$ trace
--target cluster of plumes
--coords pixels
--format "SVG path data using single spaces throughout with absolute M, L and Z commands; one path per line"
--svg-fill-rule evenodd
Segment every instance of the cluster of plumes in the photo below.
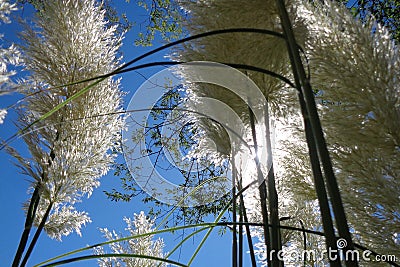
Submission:
M 240 64 L 262 68 L 278 73 L 290 75 L 290 68 L 284 40 L 270 35 L 250 33 L 229 33 L 202 38 L 184 45 L 175 51 L 171 58 L 181 61 L 205 60 L 229 64 L 229 63 Z M 252 1 L 250 5 L 244 1 L 235 1 L 234 4 L 228 1 L 180 1 L 181 6 L 188 14 L 189 19 L 184 27 L 193 35 L 214 30 L 232 28 L 254 28 L 281 31 L 277 11 L 267 8 L 270 3 L 263 1 Z M 255 82 L 268 101 L 271 118 L 281 118 L 284 124 L 289 123 L 285 120 L 293 116 L 298 108 L 295 90 L 285 83 L 278 79 L 255 71 L 241 70 Z M 219 100 L 227 105 L 238 114 L 243 121 L 249 125 L 249 110 L 243 99 L 234 93 L 230 89 L 208 84 L 204 86 L 198 84 L 186 86 L 191 106 L 195 106 L 200 97 L 208 97 Z M 200 117 L 197 124 L 205 135 L 197 137 L 199 146 L 199 154 L 204 151 L 204 147 L 208 148 L 207 153 L 213 154 L 209 151 L 216 147 L 215 155 L 229 159 L 231 151 L 231 143 L 227 134 L 218 123 Z M 245 185 L 248 181 L 256 179 L 255 166 L 246 168 L 254 171 L 250 173 L 242 173 Z M 253 144 L 251 131 L 249 126 L 245 139 L 249 146 Z M 239 160 L 244 155 L 238 155 L 238 165 L 246 164 L 247 160 Z M 254 211 L 259 202 L 249 200 L 248 204 L 254 206 Z M 248 147 L 241 144 L 241 150 L 247 150 L 243 153 L 248 155 Z M 253 198 L 255 194 L 246 194 L 246 198 Z M 305 28 L 301 24 L 295 26 L 300 29 Z M 262 131 L 257 131 L 259 139 L 265 137 L 259 135 Z M 257 130 L 265 126 L 256 125 Z M 259 218 L 258 214 L 253 216 Z M 241 167 L 237 166 L 240 172 Z
M 124 220 L 128 226 L 125 230 L 129 232 L 129 236 L 132 236 L 133 238 L 123 241 L 111 243 L 110 246 L 113 254 L 129 254 L 149 256 L 160 258 L 164 257 L 163 249 L 164 247 L 164 243 L 162 239 L 153 240 L 154 235 L 148 233 L 154 232 L 154 221 L 148 218 L 142 210 L 138 215 L 135 212 L 133 220 L 125 217 Z M 167 266 L 164 263 L 154 260 L 136 257 L 129 257 L 109 258 L 99 258 L 98 263 L 100 267 L 108 267 L 119 266 L 134 267 L 138 266 L 145 267 Z M 117 234 L 114 230 L 111 232 L 106 228 L 102 228 L 101 231 L 108 240 L 111 241 L 124 238 L 124 236 Z M 103 247 L 94 248 L 97 255 L 101 255 L 105 253 Z M 133 237 L 135 236 L 144 234 L 144 236 L 138 237 Z
M 308 162 L 293 156 L 292 147 L 302 152 L 304 148 L 304 138 L 291 138 L 287 140 L 301 123 L 296 90 L 278 79 L 255 71 L 241 70 L 254 81 L 265 97 L 268 102 L 270 120 L 270 127 L 275 126 L 274 147 L 274 168 L 276 172 L 277 188 L 280 199 L 279 207 L 281 216 L 301 217 L 310 229 L 319 224 L 319 219 L 315 215 L 315 210 L 307 208 L 314 202 L 296 194 L 295 183 L 307 188 L 307 193 L 313 190 L 308 166 Z M 280 38 L 263 34 L 247 33 L 230 33 L 221 35 L 208 37 L 196 40 L 175 51 L 172 57 L 181 61 L 202 60 L 249 65 L 275 72 L 287 77 L 292 78 L 285 41 Z M 199 1 L 195 3 L 188 1 L 181 1 L 181 5 L 188 13 L 189 18 L 186 27 L 192 35 L 218 29 L 237 28 L 249 28 L 266 29 L 281 32 L 278 12 L 273 7 L 274 1 L 243 1 Z M 210 97 L 218 100 L 228 105 L 238 114 L 248 127 L 245 139 L 248 145 L 253 146 L 252 135 L 249 124 L 249 110 L 243 100 L 226 88 L 207 85 L 205 86 L 197 85 L 188 87 L 189 97 L 192 102 L 201 97 Z M 211 121 L 199 119 L 197 124 L 204 130 L 206 137 L 214 141 L 220 156 L 230 157 L 231 144 L 225 132 L 220 130 L 220 126 Z M 254 162 L 242 158 L 250 155 L 245 151 L 249 148 L 242 144 L 240 151 L 235 160 L 239 175 L 245 185 L 258 178 Z M 257 184 L 245 191 L 244 198 L 249 220 L 260 222 L 262 217 L 260 215 L 261 210 Z M 301 42 L 305 42 L 306 33 L 303 21 L 299 19 L 295 19 L 294 27 Z M 283 233 L 285 242 L 290 240 L 293 244 L 295 238 L 301 244 L 301 235 L 291 232 Z M 257 138 L 259 145 L 265 136 L 261 136 L 261 130 L 264 126 L 256 123 Z M 252 235 L 262 239 L 263 235 L 261 228 L 253 228 Z M 265 177 L 268 168 L 265 163 L 261 161 Z M 261 254 L 263 249 L 261 241 L 257 249 Z M 288 7 L 295 12 L 294 4 Z M 288 223 L 292 225 L 297 224 L 295 220 Z M 295 165 L 297 169 L 288 173 Z M 201 153 L 203 145 L 198 149 Z
M 80 234 L 80 227 L 91 220 L 86 212 L 75 210 L 74 204 L 91 195 L 93 189 L 99 185 L 99 178 L 107 172 L 113 159 L 110 149 L 115 145 L 124 122 L 116 112 L 121 111 L 121 94 L 118 81 L 108 78 L 95 86 L 81 96 L 75 99 L 47 118 L 31 126 L 22 136 L 28 147 L 31 158 L 23 158 L 14 150 L 9 151 L 18 159 L 21 170 L 33 179 L 31 188 L 39 188 L 40 200 L 34 223 L 38 226 L 44 215 L 47 208 L 52 205 L 51 211 L 44 228 L 48 235 L 59 240 L 74 231 Z M 22 35 L 26 45 L 22 46 L 24 66 L 32 74 L 21 87 L 21 92 L 29 96 L 20 110 L 19 125 L 23 130 L 49 111 L 87 86 L 89 82 L 72 85 L 67 84 L 111 72 L 118 66 L 117 52 L 120 46 L 122 37 L 115 34 L 116 27 L 108 27 L 104 17 L 104 12 L 95 0 L 63 0 L 59 1 L 45 1 L 43 10 L 37 17 L 35 26 L 26 30 Z
M 394 253 L 399 251 L 398 233 L 399 213 L 399 152 L 400 107 L 399 96 L 399 80 L 400 74 L 398 50 L 385 30 L 372 22 L 363 26 L 345 8 L 330 2 L 311 4 L 307 1 L 286 1 L 298 44 L 302 47 L 309 62 L 312 87 L 319 90 L 318 99 L 320 114 L 350 223 L 357 241 L 382 253 Z M 308 229 L 320 229 L 321 223 L 312 179 L 302 123 L 295 89 L 274 78 L 255 72 L 242 70 L 256 83 L 269 103 L 271 117 L 276 121 L 274 157 L 278 192 L 280 199 L 279 208 L 280 216 L 290 216 L 294 219 L 285 223 L 292 225 L 300 218 Z M 204 60 L 225 63 L 245 64 L 270 70 L 292 79 L 291 69 L 284 40 L 276 37 L 250 33 L 232 33 L 198 39 L 185 45 L 175 51 L 172 58 L 182 61 Z M 218 29 L 237 28 L 259 28 L 282 32 L 275 1 L 183 1 L 179 2 L 189 16 L 185 26 L 191 35 Z M 230 106 L 243 120 L 248 122 L 248 112 L 244 102 L 226 88 L 214 86 L 188 85 L 189 98 L 194 99 L 206 96 L 220 100 Z M 215 143 L 219 153 L 229 151 L 229 141 L 216 126 L 209 128 L 211 122 L 198 119 L 198 124 Z M 258 193 L 253 190 L 246 193 L 247 207 L 251 218 L 259 220 Z M 301 243 L 301 235 L 285 232 L 283 242 L 297 240 Z M 244 180 L 255 173 L 241 173 Z M 314 244 L 321 244 L 321 240 L 315 237 Z M 255 235 L 262 236 L 259 232 L 254 231 Z M 313 236 L 309 235 L 307 239 L 312 240 Z
M 15 72 L 7 70 L 7 65 L 14 65 L 18 64 L 20 57 L 20 53 L 12 43 L 8 48 L 3 48 L 2 43 L 0 46 L 0 95 L 8 93 L 14 85 L 10 80 L 10 76 L 16 73 Z M 17 10 L 16 4 L 11 4 L 7 1 L 1 0 L 0 3 L 0 20 L 4 23 L 10 23 L 9 15 L 13 11 Z M 0 124 L 2 124 L 7 113 L 7 109 L 0 109 Z M 4 36 L 0 33 L 0 39 Z
M 399 257 L 400 240 L 395 236 L 399 234 L 400 212 L 400 64 L 399 50 L 392 40 L 387 30 L 372 21 L 363 26 L 352 18 L 345 9 L 328 4 L 306 17 L 311 38 L 307 42 L 307 50 L 309 54 L 311 69 L 311 81 L 315 89 L 321 90 L 321 98 L 324 104 L 320 106 L 320 113 L 333 160 L 349 220 L 355 231 L 355 236 L 359 235 L 362 243 L 382 253 L 396 253 Z

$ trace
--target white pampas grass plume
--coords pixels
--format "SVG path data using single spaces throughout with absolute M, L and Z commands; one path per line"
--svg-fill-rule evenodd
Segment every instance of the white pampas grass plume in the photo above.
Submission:
M 162 258 L 165 256 L 163 252 L 164 244 L 163 240 L 161 238 L 154 240 L 154 235 L 150 234 L 145 236 L 130 239 L 126 241 L 111 243 L 110 246 L 112 253 L 119 254 L 135 254 Z M 100 267 L 120 266 L 133 267 L 139 266 L 144 267 L 154 267 L 158 266 L 165 267 L 166 264 L 154 260 L 139 258 L 121 258 L 116 257 L 112 258 L 102 258 L 97 261 Z M 132 236 L 150 233 L 155 230 L 154 225 L 154 221 L 148 218 L 142 210 L 139 214 L 135 213 L 133 219 L 124 217 L 124 220 L 127 225 L 126 231 L 128 231 L 128 236 Z M 111 231 L 106 228 L 101 228 L 100 230 L 109 242 L 110 241 L 125 237 L 124 236 L 116 233 L 115 230 Z M 103 247 L 95 248 L 95 254 L 100 255 L 105 253 L 105 252 Z
M 87 213 L 76 211 L 73 205 L 81 201 L 83 197 L 89 197 L 95 187 L 99 186 L 99 178 L 109 170 L 109 164 L 114 160 L 110 150 L 115 142 L 123 125 L 123 120 L 115 113 L 121 110 L 121 94 L 118 81 L 108 78 L 97 85 L 80 97 L 75 99 L 46 119 L 35 124 L 22 136 L 31 154 L 31 159 L 22 158 L 16 151 L 9 150 L 19 161 L 21 169 L 33 179 L 32 188 L 39 188 L 40 198 L 37 214 L 34 222 L 37 227 L 49 206 L 52 207 L 44 228 L 50 237 L 58 239 L 74 231 L 80 234 L 80 227 L 91 220 Z M 108 28 L 104 19 L 104 12 L 95 0 L 61 0 L 59 1 L 45 1 L 43 11 L 37 18 L 34 28 L 27 29 L 23 34 L 25 44 L 23 48 L 25 69 L 31 72 L 31 76 L 27 81 L 28 86 L 24 86 L 26 94 L 36 93 L 29 97 L 20 112 L 20 127 L 24 128 L 65 100 L 86 87 L 88 83 L 52 88 L 53 87 L 108 73 L 119 65 L 116 55 L 121 43 L 121 37 L 116 35 L 115 27 Z
M 371 19 L 364 25 L 352 17 L 346 9 L 327 0 L 325 4 L 315 8 L 305 5 L 308 10 L 304 12 L 309 33 L 306 48 L 310 61 L 312 86 L 319 90 L 321 120 L 330 149 L 345 206 L 351 225 L 361 242 L 381 253 L 393 253 L 398 255 L 399 245 L 393 236 L 399 232 L 398 223 L 400 219 L 400 148 L 400 64 L 399 49 L 391 39 L 388 31 Z
M 317 99 L 320 115 L 344 202 L 347 215 L 356 240 L 381 253 L 399 253 L 398 241 L 400 214 L 399 198 L 400 184 L 400 94 L 400 68 L 399 49 L 393 42 L 386 30 L 372 20 L 365 25 L 355 19 L 346 8 L 330 1 L 319 3 L 304 1 L 286 1 L 296 39 L 309 61 L 311 85 L 318 91 Z M 294 216 L 306 222 L 307 228 L 316 228 L 321 225 L 314 187 L 310 172 L 309 159 L 295 90 L 274 79 L 263 74 L 242 70 L 257 84 L 270 104 L 271 118 L 276 121 L 275 134 L 286 137 L 276 141 L 274 152 L 278 193 L 280 197 L 280 216 Z M 185 45 L 175 51 L 171 58 L 182 61 L 203 60 L 251 65 L 270 70 L 292 79 L 291 70 L 284 40 L 270 36 L 234 33 L 200 39 Z M 205 1 L 179 1 L 188 13 L 187 28 L 192 35 L 212 30 L 239 27 L 261 28 L 282 32 L 274 1 Z M 210 97 L 220 100 L 231 107 L 246 121 L 247 108 L 239 98 L 227 90 L 212 86 L 196 86 L 188 86 L 189 97 L 195 101 L 196 97 Z M 217 127 L 210 127 L 207 134 L 207 124 L 199 120 L 199 125 L 218 147 L 229 147 L 225 138 L 211 138 L 221 136 Z M 257 192 L 249 190 L 246 196 L 250 217 L 259 218 Z M 243 177 L 255 175 L 251 173 L 242 173 Z M 294 235 L 287 234 L 284 242 Z M 321 240 L 315 240 L 313 244 L 321 244 Z M 255 229 L 254 235 L 259 235 Z

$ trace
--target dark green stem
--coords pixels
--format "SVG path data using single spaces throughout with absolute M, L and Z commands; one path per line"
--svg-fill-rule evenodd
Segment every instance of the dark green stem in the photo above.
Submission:
M 311 126 L 310 120 L 303 93 L 301 89 L 301 84 L 299 80 L 298 73 L 293 70 L 294 77 L 296 86 L 297 86 L 298 96 L 304 124 L 306 141 L 308 149 L 308 152 L 312 170 L 314 182 L 314 186 L 317 194 L 325 237 L 326 240 L 325 243 L 327 251 L 331 250 L 337 250 L 337 247 L 333 223 L 330 211 L 329 201 L 327 195 L 325 182 L 322 173 L 321 169 L 319 156 L 318 154 L 314 136 L 312 131 Z M 339 259 L 331 259 L 331 266 L 341 266 Z M 293 61 L 293 55 L 289 53 L 290 60 Z
M 270 133 L 270 124 L 268 105 L 265 108 L 265 122 L 266 132 L 267 156 L 267 166 L 270 168 L 268 172 L 268 181 L 267 179 L 268 187 L 268 199 L 270 214 L 270 219 L 272 227 L 270 228 L 271 234 L 271 249 L 276 252 L 272 256 L 272 267 L 283 267 L 283 261 L 278 258 L 278 252 L 282 250 L 281 239 L 281 235 L 279 226 L 280 224 L 279 218 L 278 203 L 278 194 L 276 188 L 275 178 L 273 165 L 271 140 Z
M 303 222 L 300 218 L 299 221 L 300 224 L 302 229 L 303 239 L 303 250 L 306 251 L 307 251 L 307 238 L 305 230 L 305 227 Z M 306 267 L 306 259 L 304 256 L 303 263 L 304 267 Z
M 53 204 L 54 203 L 50 202 L 48 207 L 37 229 L 36 230 L 35 234 L 21 263 L 20 267 L 25 267 L 26 264 L 34 248 L 41 233 L 44 228 L 46 222 L 50 214 Z
M 254 115 L 249 106 L 249 115 L 252 134 L 254 144 L 255 156 L 255 161 L 257 170 L 257 174 L 259 185 L 259 190 L 261 209 L 262 219 L 263 221 L 264 239 L 266 253 L 267 263 L 268 266 L 272 266 L 271 261 L 269 256 L 269 252 L 271 241 L 271 237 L 269 231 L 268 212 L 266 200 L 267 200 L 267 192 L 266 183 L 260 166 L 260 162 L 258 158 L 257 153 L 258 149 L 257 142 L 255 127 Z M 250 106 L 250 99 L 248 103 Z
M 18 267 L 19 264 L 28 241 L 30 231 L 31 231 L 33 223 L 36 213 L 37 209 L 40 199 L 40 193 L 39 195 L 40 188 L 40 184 L 39 182 L 36 186 L 31 198 L 25 221 L 24 230 L 21 237 L 12 265 L 12 267 Z
M 238 236 L 239 240 L 238 241 L 238 265 L 239 267 L 243 267 L 243 225 L 241 224 L 239 225 Z M 239 205 L 239 222 L 242 223 L 243 221 L 243 214 L 242 207 L 243 206 Z
M 232 265 L 233 267 L 237 267 L 238 262 L 237 261 L 237 256 L 238 252 L 237 245 L 238 245 L 237 240 L 237 224 L 236 226 L 237 218 L 236 213 L 237 209 L 236 184 L 237 176 L 237 172 L 236 167 L 234 161 L 236 160 L 234 159 L 233 158 L 231 162 L 232 166 L 232 193 L 233 197 L 232 202 L 232 219 L 233 223 L 232 228 Z
M 253 244 L 250 231 L 250 227 L 248 224 L 248 219 L 247 214 L 244 203 L 243 195 L 240 195 L 240 199 L 241 209 L 243 217 L 243 220 L 245 224 L 246 233 L 249 249 L 251 261 L 252 263 L 252 267 L 257 267 L 254 250 Z M 241 184 L 239 188 L 241 191 Z M 242 221 L 240 225 L 243 223 Z
M 297 74 L 300 88 L 304 96 L 306 106 L 310 120 L 311 127 L 314 139 L 321 162 L 324 170 L 328 191 L 332 202 L 332 206 L 340 237 L 345 239 L 347 242 L 347 246 L 344 250 L 345 254 L 349 250 L 354 250 L 354 246 L 347 221 L 336 178 L 334 174 L 332 164 L 327 147 L 317 110 L 313 92 L 303 66 L 289 16 L 287 12 L 284 0 L 276 0 L 277 7 L 279 12 L 281 23 L 285 37 L 286 42 L 290 56 L 293 72 Z M 357 261 L 351 260 L 345 260 L 347 266 L 354 267 L 358 267 Z

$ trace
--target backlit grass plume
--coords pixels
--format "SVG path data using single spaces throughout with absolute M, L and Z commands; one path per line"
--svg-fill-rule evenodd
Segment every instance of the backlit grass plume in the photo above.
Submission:
M 392 41 L 386 30 L 372 21 L 365 25 L 355 19 L 346 8 L 329 1 L 323 3 L 310 3 L 306 1 L 285 1 L 291 18 L 297 42 L 310 62 L 303 61 L 310 70 L 311 84 L 318 94 L 319 110 L 344 202 L 346 212 L 356 240 L 381 253 L 398 253 L 400 244 L 398 224 L 400 220 L 399 177 L 400 164 L 399 155 L 400 134 L 399 63 L 398 49 Z M 295 90 L 275 78 L 262 74 L 242 69 L 259 87 L 269 104 L 271 116 L 276 122 L 275 131 L 274 166 L 276 173 L 280 215 L 303 220 L 307 229 L 321 227 L 319 211 L 310 170 L 301 117 Z M 275 36 L 259 35 L 251 33 L 231 33 L 199 39 L 176 50 L 172 57 L 182 61 L 203 60 L 250 65 L 273 71 L 293 80 L 290 63 L 284 40 Z M 192 35 L 218 29 L 239 28 L 255 28 L 272 30 L 282 33 L 279 16 L 274 1 L 204 1 L 180 1 L 188 16 L 186 27 Z M 244 121 L 248 120 L 247 106 L 237 96 L 228 90 L 208 85 L 187 85 L 191 101 L 201 97 L 215 98 L 229 105 Z M 209 127 L 199 118 L 198 123 L 208 137 L 214 140 L 219 151 L 230 151 L 228 138 L 218 138 L 225 134 L 216 127 Z M 260 220 L 257 191 L 246 192 L 247 206 L 251 218 Z M 283 242 L 291 240 L 290 246 L 295 244 L 293 234 L 284 232 Z M 256 173 L 241 173 L 244 179 Z M 313 244 L 319 245 L 321 239 L 315 239 Z M 248 144 L 252 145 L 250 132 Z M 292 225 L 295 220 L 284 222 Z M 254 235 L 261 236 L 256 230 Z M 301 243 L 301 236 L 296 240 Z
M 291 133 L 301 126 L 301 119 L 296 90 L 281 80 L 259 72 L 238 68 L 256 83 L 268 103 L 269 109 L 269 127 L 274 130 L 269 138 L 275 139 L 273 154 L 276 185 L 279 197 L 279 212 L 282 217 L 290 216 L 294 218 L 298 217 L 307 222 L 307 228 L 319 224 L 319 218 L 315 218 L 315 210 L 309 208 L 314 202 L 295 194 L 294 184 L 298 185 L 310 192 L 313 188 L 309 167 L 309 162 L 293 157 L 294 153 L 301 152 L 301 156 L 307 152 L 304 143 L 304 137 L 298 138 Z M 291 69 L 284 39 L 277 36 L 255 33 L 230 33 L 199 39 L 176 50 L 172 57 L 181 61 L 205 60 L 231 64 L 241 64 L 256 67 L 277 73 L 288 78 L 292 78 Z M 192 35 L 214 30 L 234 28 L 251 28 L 271 30 L 280 33 L 281 29 L 278 11 L 275 6 L 275 1 L 243 1 L 180 1 L 183 7 L 188 13 L 189 18 L 186 27 Z M 243 180 L 244 185 L 257 179 L 255 161 L 243 159 L 249 154 L 241 152 L 250 149 L 243 144 L 238 155 L 230 155 L 231 148 L 229 138 L 224 137 L 224 132 L 219 130 L 218 125 L 212 128 L 207 124 L 216 124 L 199 118 L 196 123 L 204 130 L 205 138 L 214 141 L 221 157 L 235 157 L 235 166 L 238 170 L 239 178 Z M 247 144 L 254 150 L 254 144 L 249 117 L 249 109 L 243 100 L 227 88 L 209 85 L 197 85 L 188 85 L 189 99 L 195 102 L 197 98 L 206 97 L 217 99 L 226 104 L 234 110 L 244 122 L 247 127 L 245 137 Z M 253 186 L 244 193 L 244 201 L 250 222 L 261 222 L 261 212 L 260 197 L 257 186 Z M 297 16 L 297 2 L 289 1 L 288 5 L 299 42 L 303 44 L 307 35 L 303 20 Z M 259 122 L 255 122 L 258 145 L 267 137 L 259 130 L 266 127 Z M 263 228 L 254 228 L 252 234 L 263 240 Z M 293 240 L 298 235 L 288 232 L 283 234 L 283 241 Z M 261 164 L 264 169 L 264 179 L 267 175 L 267 162 L 262 160 Z M 256 248 L 263 254 L 263 244 L 259 243 Z M 199 136 L 200 154 L 204 145 Z M 288 224 L 297 223 L 297 219 Z M 244 95 L 248 88 L 243 88 Z M 301 244 L 301 238 L 299 234 L 299 244 Z M 249 101 L 257 102 L 256 98 Z
M 108 78 L 95 86 L 79 98 L 75 99 L 46 119 L 36 123 L 23 133 L 23 138 L 30 152 L 30 158 L 21 157 L 15 150 L 9 150 L 18 160 L 19 166 L 32 180 L 31 189 L 32 199 L 26 205 L 28 226 L 30 221 L 38 228 L 39 234 L 42 227 L 50 237 L 58 240 L 74 231 L 80 235 L 81 226 L 91 221 L 87 212 L 75 210 L 74 204 L 81 201 L 83 197 L 89 197 L 95 187 L 99 186 L 99 178 L 109 170 L 109 164 L 114 160 L 110 150 L 115 144 L 124 121 L 115 113 L 121 110 L 121 94 L 118 81 Z M 104 11 L 95 0 L 61 0 L 59 1 L 45 1 L 43 10 L 37 16 L 33 27 L 26 29 L 22 36 L 25 44 L 22 48 L 25 68 L 31 73 L 20 91 L 25 94 L 34 94 L 28 98 L 20 111 L 19 126 L 23 129 L 39 119 L 43 115 L 88 85 L 88 83 L 60 86 L 107 73 L 118 67 L 117 51 L 121 43 L 121 36 L 116 36 L 116 27 L 107 27 L 107 21 L 104 20 Z
M 133 219 L 124 217 L 124 221 L 126 222 L 127 226 L 126 230 L 129 232 L 129 236 L 133 236 L 147 234 L 149 235 L 109 244 L 113 254 L 130 254 L 144 256 L 148 256 L 160 258 L 164 257 L 163 249 L 164 247 L 164 243 L 162 239 L 153 240 L 154 235 L 148 234 L 155 230 L 154 225 L 154 221 L 150 219 L 142 211 L 138 214 L 135 213 Z M 155 266 L 165 267 L 165 264 L 155 260 L 137 257 L 123 258 L 104 258 L 97 260 L 100 267 L 124 266 L 129 267 L 134 267 L 138 266 L 143 267 L 157 267 Z M 113 230 L 112 232 L 106 228 L 102 228 L 101 231 L 108 240 L 110 241 L 123 238 L 122 234 L 118 234 Z M 100 255 L 105 253 L 105 251 L 101 246 L 100 248 L 95 249 L 96 254 Z
M 14 87 L 13 83 L 10 81 L 10 77 L 16 73 L 8 70 L 7 67 L 9 65 L 16 65 L 19 61 L 20 57 L 20 53 L 13 44 L 7 48 L 3 48 L 3 43 L 1 43 L 0 48 L 0 96 L 9 93 L 12 87 Z M 1 0 L 0 3 L 0 20 L 4 23 L 10 23 L 9 14 L 13 11 L 17 10 L 16 4 L 11 4 L 7 1 Z M 7 110 L 0 107 L 0 124 L 2 124 L 7 114 Z M 3 34 L 0 34 L 0 38 L 4 38 Z
M 310 37 L 306 45 L 310 60 L 311 72 L 311 81 L 314 87 L 320 90 L 319 97 L 321 102 L 320 113 L 336 171 L 349 220 L 359 241 L 381 253 L 392 253 L 399 257 L 400 241 L 399 237 L 400 205 L 400 59 L 397 47 L 386 29 L 375 23 L 372 18 L 365 26 L 353 18 L 344 7 L 340 8 L 328 1 L 324 6 L 319 6 L 314 10 L 309 6 L 301 13 L 310 15 L 305 17 Z

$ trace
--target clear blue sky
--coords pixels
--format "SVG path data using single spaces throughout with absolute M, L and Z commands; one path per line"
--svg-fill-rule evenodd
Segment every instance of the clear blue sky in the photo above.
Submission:
M 142 210 L 147 211 L 150 204 L 145 205 L 138 200 L 134 200 L 129 203 L 112 202 L 106 198 L 103 191 L 119 186 L 119 179 L 113 176 L 112 171 L 108 175 L 101 178 L 101 186 L 95 190 L 90 199 L 85 199 L 83 203 L 77 205 L 77 210 L 84 210 L 88 212 L 93 222 L 82 229 L 82 238 L 73 233 L 61 242 L 53 240 L 42 234 L 27 266 L 29 266 L 60 254 L 95 243 L 105 241 L 98 230 L 99 227 L 106 227 L 110 229 L 114 229 L 118 232 L 124 232 L 125 224 L 122 219 L 125 215 L 131 217 Z M 0 225 L 3 231 L 0 237 L 0 266 L 10 266 L 22 232 L 25 218 L 22 205 L 28 198 L 27 191 L 29 183 L 28 178 L 19 173 L 17 168 L 12 164 L 13 160 L 5 151 L 0 151 L 0 168 L 1 172 L 0 185 L 0 205 L 1 220 Z M 205 266 L 209 267 L 224 266 L 231 266 L 231 235 L 219 236 L 215 231 L 202 249 L 192 266 Z M 134 57 L 153 48 L 140 48 L 133 45 L 138 28 L 134 27 L 126 36 L 123 47 L 124 61 L 128 61 Z M 145 79 L 136 73 L 123 74 L 122 86 L 123 90 L 129 93 L 125 101 L 126 105 L 131 95 Z M 143 21 L 143 11 L 135 5 L 134 0 L 129 5 L 123 1 L 115 1 L 118 5 L 117 10 L 127 12 L 129 20 Z M 201 239 L 202 235 L 189 241 L 180 253 L 176 252 L 172 259 L 181 261 L 185 264 Z M 3 42 L 5 46 L 11 42 L 18 42 L 16 34 L 20 29 L 16 23 L 11 24 L 4 24 L 0 26 L 0 32 L 4 34 Z M 0 127 L 0 138 L 6 139 L 16 132 L 13 122 L 17 117 L 11 109 L 4 123 Z M 166 245 L 165 251 L 170 250 L 180 240 L 178 235 L 163 235 Z M 18 95 L 0 96 L 0 108 L 4 108 L 18 100 Z M 27 18 L 32 16 L 32 11 L 26 5 L 24 9 L 13 13 L 12 21 L 18 21 L 14 18 L 20 16 Z M 22 140 L 16 140 L 10 144 L 23 153 L 27 153 Z M 69 266 L 97 266 L 95 260 L 66 265 Z M 164 60 L 164 52 L 142 62 L 147 62 Z M 141 71 L 144 76 L 149 77 L 160 69 L 154 68 Z M 245 255 L 245 266 L 249 266 L 249 259 Z M 154 47 L 158 47 L 161 43 L 155 42 Z

